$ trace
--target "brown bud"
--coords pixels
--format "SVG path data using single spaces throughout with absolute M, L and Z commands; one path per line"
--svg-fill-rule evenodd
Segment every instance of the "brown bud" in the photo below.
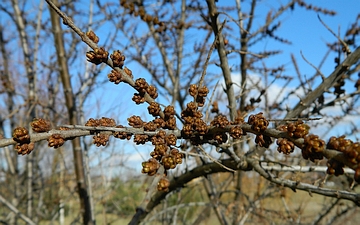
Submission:
M 34 148 L 34 143 L 32 142 L 28 143 L 25 143 L 21 144 L 17 143 L 15 146 L 15 150 L 16 149 L 18 154 L 21 155 L 23 155 L 30 154 Z
M 150 114 L 155 117 L 155 116 L 159 116 L 159 114 L 161 110 L 160 106 L 159 104 L 155 102 L 151 102 L 149 106 L 148 105 L 148 110 L 149 114 Z
M 123 68 L 125 69 L 123 69 L 126 74 L 132 79 L 133 79 L 133 75 L 131 70 L 126 67 Z
M 40 118 L 38 119 L 34 119 L 31 123 L 32 130 L 35 132 L 41 133 L 42 132 L 46 132 L 50 130 L 51 128 L 50 122 L 46 120 Z
M 65 139 L 59 134 L 55 134 L 51 135 L 48 139 L 48 146 L 51 147 L 58 148 L 64 144 L 65 143 Z
M 151 176 L 155 175 L 157 171 L 160 167 L 160 165 L 156 159 L 152 158 L 151 158 L 147 161 L 142 163 L 142 173 L 146 173 L 150 176 Z
M 98 147 L 102 146 L 106 146 L 109 140 L 109 135 L 105 134 L 98 133 L 94 135 L 93 138 L 93 143 Z
M 143 127 L 143 122 L 139 116 L 134 116 L 135 115 L 131 116 L 131 117 L 127 119 L 130 126 L 131 126 L 135 128 L 139 128 Z
M 122 68 L 124 64 L 125 59 L 125 55 L 123 55 L 121 51 L 117 50 L 113 52 L 114 53 L 110 55 L 111 60 L 112 58 L 113 64 L 115 67 L 119 67 Z
M 109 81 L 114 83 L 117 84 L 118 84 L 123 81 L 121 73 L 117 72 L 119 71 L 113 70 L 108 74 L 108 77 Z
M 30 143 L 30 137 L 29 133 L 27 129 L 23 127 L 18 127 L 14 129 L 13 134 L 13 140 L 19 143 Z
M 145 144 L 148 140 L 148 135 L 139 134 L 135 134 L 134 137 L 134 143 L 138 145 L 143 144 Z
M 97 44 L 99 41 L 98 35 L 97 37 L 96 34 L 91 30 L 87 32 L 86 31 L 86 36 L 95 43 Z
M 169 191 L 170 181 L 166 178 L 161 178 L 159 182 L 158 183 L 158 187 L 157 185 L 158 191 L 163 191 L 167 192 Z
M 114 135 L 113 135 L 115 138 L 124 139 L 130 140 L 132 136 L 132 134 L 131 133 L 123 132 L 114 132 Z M 117 125 L 119 126 L 116 126 L 116 128 L 123 128 L 125 127 L 121 125 Z
M 146 90 L 147 93 L 149 94 L 151 98 L 156 99 L 158 97 L 157 88 L 155 86 L 151 85 L 150 84 Z
M 233 127 L 231 128 L 229 133 L 231 137 L 235 138 L 233 139 L 237 139 L 241 138 L 241 137 L 244 133 L 242 129 L 238 126 Z
M 108 54 L 110 54 L 102 47 L 100 48 L 98 48 L 93 51 L 90 51 L 86 53 L 87 59 L 88 61 L 97 65 L 103 62 L 106 62 L 108 58 Z

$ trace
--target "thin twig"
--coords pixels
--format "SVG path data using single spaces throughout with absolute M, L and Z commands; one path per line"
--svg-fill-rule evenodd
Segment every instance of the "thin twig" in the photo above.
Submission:
M 228 49 L 227 54 L 233 53 L 231 52 L 234 52 L 244 55 L 248 54 L 254 56 L 258 58 L 266 58 L 269 56 L 253 53 L 248 51 L 244 52 L 246 51 L 236 50 L 229 50 Z
M 360 58 L 360 47 L 358 47 L 355 51 L 348 55 L 348 56 L 330 75 L 314 90 L 303 98 L 293 109 L 293 110 L 288 113 L 285 118 L 287 118 L 285 119 L 297 117 L 301 114 L 303 110 L 307 109 L 315 100 L 327 90 L 334 85 L 337 80 L 345 73 L 350 69 L 350 67 L 358 62 Z
M 360 194 L 348 192 L 348 191 L 335 190 L 321 187 L 297 181 L 288 180 L 286 179 L 278 178 L 269 172 L 264 170 L 259 163 L 258 159 L 250 157 L 249 158 L 248 156 L 247 161 L 254 169 L 257 172 L 262 176 L 268 180 L 276 184 L 283 186 L 288 187 L 295 191 L 297 189 L 330 197 L 341 198 L 349 200 L 357 204 L 358 205 L 360 205 Z
M 306 62 L 317 71 L 317 72 L 321 77 L 323 82 L 325 80 L 325 76 L 324 75 L 320 70 L 319 68 L 318 68 L 306 59 L 301 50 L 300 52 L 302 57 L 305 61 Z
M 300 120 L 309 121 L 316 120 L 320 120 L 323 118 L 317 117 L 315 118 L 294 118 L 278 119 L 268 119 L 268 121 L 296 121 Z
M 209 51 L 205 62 L 203 71 L 201 77 L 199 81 L 199 85 L 198 86 L 199 88 L 202 87 L 203 82 L 206 74 L 206 72 L 211 55 L 216 46 L 218 41 L 219 41 L 219 35 L 221 35 L 221 32 L 226 22 L 226 20 L 224 20 L 219 29 L 218 33 L 215 38 L 211 46 Z
M 345 49 L 346 53 L 350 54 L 351 52 L 351 51 L 348 45 L 337 35 L 336 34 L 336 33 L 332 31 L 330 27 L 325 24 L 320 17 L 320 15 L 318 15 L 318 18 L 323 25 L 328 31 L 334 35 L 343 46 Z
M 197 146 L 210 160 L 219 165 L 227 170 L 231 172 L 235 172 L 236 171 L 224 165 L 219 162 L 218 161 L 218 160 L 214 158 L 206 152 L 204 148 L 201 146 Z

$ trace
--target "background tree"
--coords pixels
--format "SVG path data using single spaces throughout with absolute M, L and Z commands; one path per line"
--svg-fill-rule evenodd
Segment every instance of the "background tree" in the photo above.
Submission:
M 345 31 L 335 31 L 320 18 L 336 15 L 334 11 L 296 0 L 268 7 L 265 18 L 256 13 L 264 6 L 258 0 L 221 3 L 214 1 L 173 1 L 155 2 L 151 1 L 89 2 L 89 13 L 82 11 L 81 2 L 63 3 L 47 0 L 51 10 L 51 24 L 37 20 L 37 32 L 31 40 L 46 39 L 52 31 L 56 47 L 49 57 L 34 61 L 41 69 L 28 68 L 29 53 L 22 43 L 24 69 L 18 68 L 20 74 L 26 71 L 27 79 L 12 81 L 16 73 L 7 69 L 13 64 L 8 61 L 7 42 L 2 40 L 2 61 L 3 98 L 8 102 L 2 122 L 5 138 L 15 126 L 26 127 L 33 116 L 47 119 L 32 121 L 30 135 L 22 128 L 16 128 L 12 137 L 0 140 L 0 147 L 13 145 L 20 154 L 30 153 L 34 143 L 47 139 L 49 146 L 59 148 L 65 141 L 76 137 L 93 135 L 93 143 L 98 146 L 107 145 L 110 135 L 123 139 L 132 139 L 136 145 L 148 143 L 142 148 L 152 151 L 142 164 L 142 172 L 149 175 L 143 200 L 138 202 L 131 224 L 153 222 L 195 224 L 206 222 L 210 215 L 215 215 L 218 224 L 270 223 L 268 221 L 295 223 L 332 223 L 351 216 L 358 210 L 359 196 L 356 191 L 360 172 L 356 120 L 332 138 L 331 129 L 342 127 L 348 118 L 358 117 L 358 76 L 360 51 L 356 44 L 359 32 L 358 17 Z M 97 205 L 103 205 L 102 218 L 109 224 L 109 212 L 121 215 L 129 210 L 122 206 L 122 194 L 130 188 L 142 187 L 114 179 L 112 185 L 122 192 L 115 195 L 107 185 L 100 187 L 94 181 L 99 172 L 86 176 L 91 171 L 87 166 L 88 158 L 82 159 L 84 153 L 88 153 L 90 139 L 75 138 L 72 142 L 75 166 L 64 175 L 64 153 L 53 158 L 53 172 L 42 175 L 44 180 L 60 179 L 59 184 L 51 184 L 48 197 L 42 197 L 46 188 L 33 188 L 37 180 L 33 173 L 41 173 L 45 168 L 32 169 L 30 157 L 26 169 L 11 174 L 11 165 L 21 166 L 8 159 L 5 172 L 17 188 L 1 193 L 1 202 L 28 224 L 56 217 L 71 195 L 64 190 L 52 212 L 44 210 L 43 201 L 55 198 L 50 195 L 54 189 L 65 186 L 65 177 L 75 171 L 84 225 L 94 223 Z M 286 62 L 279 48 L 264 48 L 264 43 L 281 43 L 285 50 L 292 43 L 285 37 L 279 35 L 284 17 L 291 11 L 307 10 L 319 15 L 318 23 L 334 34 L 319 65 L 315 66 L 304 56 L 298 60 L 293 53 Z M 125 111 L 108 115 L 106 109 L 113 94 L 103 94 L 99 99 L 99 111 L 90 115 L 116 118 L 89 119 L 85 125 L 83 106 L 89 96 L 99 95 L 99 86 L 106 78 L 115 84 L 124 83 L 116 89 L 124 99 L 131 98 L 138 106 L 132 107 L 137 113 Z M 27 17 L 25 5 L 19 14 L 16 8 L 19 3 L 12 1 L 12 11 L 7 7 L 0 8 L 17 24 L 20 40 L 24 39 L 17 21 Z M 12 113 L 22 92 L 10 85 L 27 86 L 28 94 L 18 103 L 31 109 Z M 39 88 L 32 87 L 30 71 L 39 71 L 48 82 Z M 74 70 L 77 75 L 66 72 L 79 65 L 85 66 L 80 57 L 86 53 L 80 39 L 92 49 L 86 51 L 87 60 L 93 64 L 90 68 Z M 21 177 L 27 173 L 27 211 L 21 203 Z M 290 190 L 303 190 L 314 196 L 311 200 L 319 208 L 306 206 L 306 193 L 291 194 Z M 50 93 L 47 101 L 32 102 L 31 91 L 35 93 Z M 314 76 L 303 75 L 300 65 L 306 62 L 314 69 Z M 112 150 L 108 157 L 103 147 L 100 153 L 90 152 L 99 157 L 98 162 L 115 157 Z M 55 11 L 74 32 L 62 32 Z M 36 151 L 39 156 L 49 155 L 47 147 L 36 144 Z M 5 147 L 4 155 L 13 160 L 20 160 L 9 148 Z M 32 199 L 36 199 L 37 208 L 45 214 L 34 216 Z M 16 115 L 27 115 L 24 123 L 19 125 Z M 50 122 L 61 127 L 50 130 Z M 60 77 L 62 86 L 54 89 Z M 13 202 L 4 199 L 9 192 Z M 62 99 L 63 105 L 51 100 Z M 66 107 L 68 118 L 61 113 Z M 9 221 L 16 223 L 15 214 Z M 62 173 L 55 173 L 57 165 Z M 136 200 L 140 196 L 127 195 Z M 110 176 L 104 173 L 105 181 Z M 135 92 L 132 97 L 127 94 Z
M 52 125 L 59 124 L 80 122 L 84 118 L 82 107 L 93 87 L 100 68 L 82 67 L 86 74 L 74 74 L 70 77 L 68 65 L 74 66 L 80 40 L 73 38 L 71 33 L 64 35 L 61 29 L 59 17 L 51 13 L 52 24 L 47 23 L 46 18 L 49 14 L 43 16 L 43 12 L 50 12 L 43 1 L 37 8 L 23 2 L 13 1 L 5 1 L 2 7 L 5 22 L 13 24 L 14 29 L 5 29 L 5 24 L 1 27 L 2 69 L 1 77 L 4 90 L 2 97 L 5 103 L 2 114 L 2 133 L 7 137 L 15 125 L 26 126 L 35 118 L 44 118 L 51 121 Z M 38 151 L 26 159 L 26 168 L 17 154 L 25 154 L 33 149 L 33 143 L 29 142 L 27 147 L 16 146 L 17 153 L 6 147 L 4 154 L 7 166 L 3 171 L 6 178 L 3 183 L 4 187 L 1 193 L 3 202 L 9 207 L 16 209 L 15 214 L 10 214 L 9 224 L 17 224 L 17 216 L 26 205 L 26 214 L 20 214 L 20 217 L 35 224 L 44 219 L 53 219 L 59 216 L 58 212 L 63 212 L 65 199 L 74 194 L 64 190 L 69 179 L 74 180 L 70 175 L 71 165 L 64 163 L 67 159 L 67 152 L 62 149 L 53 154 L 48 152 L 46 146 L 37 146 L 45 152 Z M 74 153 L 74 166 L 77 184 L 77 190 L 80 196 L 81 210 L 86 224 L 94 222 L 89 191 L 86 183 L 91 180 L 85 177 L 83 154 L 82 148 L 90 144 L 84 141 L 82 147 L 79 139 L 74 139 L 72 148 Z M 74 8 L 74 4 L 66 5 L 66 12 L 70 15 L 80 14 Z M 21 42 L 19 50 L 8 51 L 9 47 L 14 45 L 12 38 Z M 55 44 L 56 48 L 49 51 L 46 46 Z M 18 60 L 14 60 L 17 54 L 24 55 Z M 54 41 L 48 41 L 52 32 L 54 36 Z M 69 117 L 64 116 L 67 107 Z M 80 88 L 76 92 L 72 90 L 73 87 Z M 71 47 L 65 51 L 65 44 Z M 87 16 L 91 17 L 91 10 Z M 4 197 L 8 195 L 8 201 Z M 87 51 L 82 47 L 83 52 Z

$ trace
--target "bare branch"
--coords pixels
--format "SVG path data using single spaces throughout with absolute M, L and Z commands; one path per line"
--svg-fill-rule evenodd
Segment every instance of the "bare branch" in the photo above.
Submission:
M 317 88 L 310 93 L 304 98 L 286 115 L 285 119 L 290 118 L 299 117 L 303 110 L 304 110 L 310 106 L 323 92 L 327 90 L 334 85 L 336 81 L 340 78 L 342 74 L 346 73 L 350 68 L 353 65 L 357 63 L 360 58 L 360 47 L 358 47 L 353 53 L 349 54 L 347 58 L 323 81 Z

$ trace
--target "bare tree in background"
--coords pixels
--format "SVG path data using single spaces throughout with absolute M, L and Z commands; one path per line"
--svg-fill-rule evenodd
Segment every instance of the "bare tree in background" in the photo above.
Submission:
M 9 136 L 16 126 L 28 127 L 35 118 L 45 118 L 53 124 L 81 123 L 83 115 L 82 106 L 91 92 L 101 68 L 89 68 L 84 66 L 86 73 L 81 75 L 80 81 L 73 83 L 78 74 L 69 74 L 68 66 L 73 65 L 78 53 L 80 41 L 71 35 L 65 36 L 60 25 L 60 20 L 58 16 L 50 13 L 52 24 L 45 22 L 44 13 L 50 11 L 42 0 L 38 8 L 16 1 L 5 1 L 1 8 L 3 14 L 8 16 L 8 22 L 13 24 L 14 29 L 8 29 L 5 24 L 1 24 L 1 48 L 2 64 L 1 73 L 3 106 L 1 116 L 1 132 L 3 136 Z M 3 187 L 0 193 L 1 200 L 14 214 L 9 214 L 7 221 L 11 224 L 18 224 L 18 217 L 30 224 L 37 224 L 42 220 L 53 220 L 59 217 L 59 213 L 64 209 L 64 201 L 73 195 L 73 190 L 77 190 L 81 204 L 82 219 L 87 224 L 94 223 L 94 217 L 91 206 L 91 200 L 87 184 L 90 180 L 85 176 L 83 153 L 80 139 L 74 139 L 71 147 L 74 151 L 74 166 L 77 183 L 77 188 L 72 187 L 71 165 L 67 163 L 67 151 L 61 148 L 55 153 L 45 153 L 47 148 L 44 142 L 37 145 L 38 151 L 26 160 L 26 167 L 23 166 L 23 160 L 18 156 L 34 149 L 34 142 L 28 142 L 25 149 L 15 145 L 14 151 L 9 147 L 4 148 L 3 156 L 6 161 L 2 169 L 3 177 Z M 70 16 L 79 14 L 72 4 L 66 4 L 66 11 Z M 16 50 L 11 50 L 14 45 L 12 39 L 18 40 L 21 47 Z M 49 44 L 56 47 L 50 51 L 45 47 Z M 54 35 L 53 43 L 48 41 L 50 36 Z M 21 59 L 16 60 L 16 54 L 22 55 Z M 80 89 L 76 91 L 72 91 L 73 86 Z M 72 47 L 65 50 L 65 45 Z M 85 141 L 83 146 L 89 145 Z M 87 51 L 82 47 L 83 52 Z M 92 12 L 88 14 L 90 18 Z
M 46 0 L 50 8 L 51 25 L 39 19 L 29 25 L 33 32 L 24 32 L 21 23 L 32 21 L 16 1 L 11 1 L 12 8 L 2 6 L 1 10 L 12 19 L 17 28 L 23 55 L 24 69 L 12 70 L 14 64 L 9 61 L 8 44 L 1 28 L 2 82 L 1 93 L 7 103 L 0 117 L 5 138 L 0 140 L 8 169 L 3 171 L 13 188 L 0 193 L 0 200 L 14 214 L 6 220 L 15 225 L 18 217 L 31 225 L 50 217 L 32 213 L 37 210 L 46 213 L 41 204 L 46 200 L 44 188 L 34 188 L 49 176 L 41 174 L 42 168 L 33 168 L 35 158 L 40 164 L 42 155 L 37 148 L 46 153 L 45 140 L 50 147 L 60 148 L 67 140 L 71 140 L 77 188 L 83 224 L 95 224 L 96 204 L 106 205 L 105 200 L 98 201 L 84 157 L 89 142 L 78 137 L 93 136 L 93 142 L 97 147 L 107 145 L 110 136 L 133 141 L 137 145 L 147 144 L 153 149 L 148 160 L 142 163 L 142 172 L 149 175 L 143 200 L 138 202 L 130 224 L 159 222 L 165 224 L 204 224 L 215 218 L 217 224 L 258 224 L 285 223 L 312 224 L 341 223 L 345 217 L 354 223 L 360 197 L 357 191 L 360 178 L 360 144 L 355 140 L 358 130 L 356 120 L 343 132 L 353 140 L 342 136 L 329 138 L 328 132 L 346 122 L 346 117 L 359 117 L 359 67 L 360 50 L 357 46 L 360 16 L 351 21 L 345 36 L 340 36 L 321 17 L 334 16 L 337 12 L 298 0 L 293 0 L 268 11 L 262 22 L 256 20 L 259 1 L 239 1 L 226 5 L 213 0 L 203 1 L 148 1 L 90 2 L 88 15 L 76 7 L 82 2 L 69 3 Z M 292 41 L 278 35 L 284 13 L 304 9 L 319 15 L 318 21 L 334 35 L 327 45 L 329 49 L 319 65 L 315 65 L 304 56 L 299 60 L 292 54 L 287 61 L 292 64 L 274 65 L 270 59 L 281 59 L 281 49 L 259 51 L 265 40 L 279 42 L 286 48 Z M 124 93 L 123 86 L 132 87 L 135 93 L 132 98 L 139 109 L 133 116 L 118 115 L 119 124 L 108 115 L 99 115 L 100 119 L 89 119 L 85 124 L 83 104 L 86 98 L 105 78 L 119 86 L 119 93 Z M 90 47 L 86 53 L 87 60 L 93 64 L 84 78 L 80 75 L 75 78 L 69 72 L 85 54 L 80 40 Z M 40 42 L 48 37 L 51 31 L 55 45 L 48 61 L 36 57 Z M 35 151 L 27 159 L 26 168 L 20 170 L 16 153 L 29 154 L 35 146 Z M 305 77 L 298 64 L 301 59 L 314 68 L 314 75 Z M 334 61 L 335 69 L 328 74 L 323 73 L 323 62 Z M 308 206 L 304 192 L 290 193 L 302 190 L 313 196 L 311 200 L 316 206 Z M 112 212 L 121 215 L 125 210 L 116 201 Z M 59 206 L 46 214 L 58 218 Z M 34 82 L 45 78 L 48 82 L 41 88 Z M 128 65 L 141 65 L 142 74 L 136 74 L 136 69 Z M 60 24 L 60 18 L 73 32 L 68 32 Z M 26 71 L 26 81 L 15 78 Z M 26 208 L 20 201 L 27 192 Z M 20 188 L 26 176 L 27 190 Z M 98 78 L 102 70 L 108 73 L 107 77 Z M 109 223 L 106 209 L 101 216 Z M 71 175 L 61 172 L 56 179 Z M 65 192 L 60 201 L 67 205 Z M 80 18 L 96 18 L 85 23 Z M 36 40 L 29 51 L 29 40 Z M 125 183 L 115 187 L 124 191 Z M 325 127 L 328 131 L 323 133 L 317 127 Z M 14 138 L 6 138 L 12 129 Z M 101 193 L 99 198 L 111 200 Z M 61 99 L 60 105 L 51 99 Z M 74 78 L 79 80 L 75 90 Z M 38 18 L 42 18 L 40 6 Z M 28 126 L 33 117 L 37 118 Z M 49 101 L 34 100 L 42 98 Z

